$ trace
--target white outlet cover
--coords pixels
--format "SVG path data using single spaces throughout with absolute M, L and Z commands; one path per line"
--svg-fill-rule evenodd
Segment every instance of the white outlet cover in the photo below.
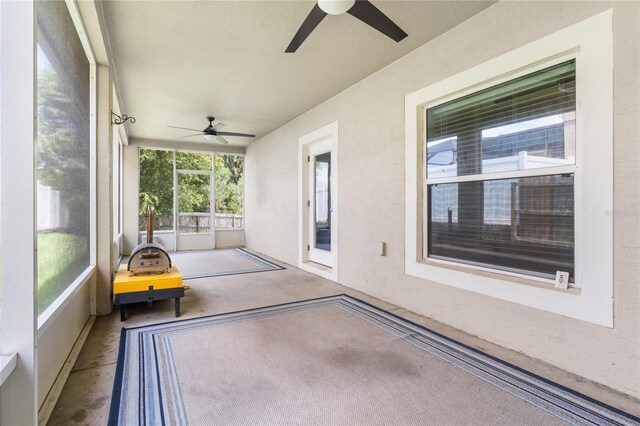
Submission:
M 561 271 L 557 271 L 556 274 L 555 283 L 555 287 L 558 288 L 562 289 L 566 289 L 568 288 L 569 280 L 569 273 L 567 272 Z

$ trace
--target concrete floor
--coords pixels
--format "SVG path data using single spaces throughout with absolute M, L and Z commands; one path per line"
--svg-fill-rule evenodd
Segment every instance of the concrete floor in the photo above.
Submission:
M 345 293 L 366 301 L 496 357 L 627 412 L 640 416 L 640 405 L 639 401 L 586 379 L 574 375 L 516 352 L 506 349 L 433 320 L 416 314 L 272 259 L 264 257 L 287 268 L 283 270 L 190 280 L 186 282 L 191 287 L 182 301 L 182 319 L 241 310 L 332 295 Z M 49 425 L 98 425 L 107 423 L 111 399 L 121 328 L 173 320 L 173 301 L 162 301 L 149 308 L 144 305 L 135 305 L 129 308 L 127 321 L 121 324 L 117 308 L 111 315 L 97 318 L 49 420 Z

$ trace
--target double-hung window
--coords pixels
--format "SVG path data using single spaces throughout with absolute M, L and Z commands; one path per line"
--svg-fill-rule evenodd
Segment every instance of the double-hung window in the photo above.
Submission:
M 571 282 L 574 276 L 574 183 L 575 161 L 576 65 L 573 59 L 426 109 L 426 175 L 427 205 L 426 226 L 427 234 L 426 257 L 453 261 L 545 277 L 553 277 L 557 271 L 569 272 Z
M 612 12 L 607 11 L 460 72 L 407 95 L 405 101 L 405 273 L 426 280 L 423 285 L 446 285 L 610 327 L 613 323 L 613 219 L 613 53 Z M 556 289 L 554 283 L 558 272 L 569 273 L 569 289 Z

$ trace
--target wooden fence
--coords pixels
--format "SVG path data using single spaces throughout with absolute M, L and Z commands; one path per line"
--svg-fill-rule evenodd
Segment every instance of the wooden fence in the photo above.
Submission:
M 208 213 L 180 213 L 178 216 L 178 228 L 180 233 L 209 233 L 211 225 L 211 215 Z M 242 229 L 244 225 L 244 219 L 243 214 L 221 213 L 215 213 L 214 218 L 214 223 L 215 229 Z M 173 217 L 170 213 L 169 215 L 156 216 L 154 229 L 157 231 L 169 231 L 173 230 Z

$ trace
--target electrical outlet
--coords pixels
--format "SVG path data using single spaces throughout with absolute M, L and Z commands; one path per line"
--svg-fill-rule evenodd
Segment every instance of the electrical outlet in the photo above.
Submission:
M 380 246 L 380 256 L 386 256 L 386 243 L 381 241 L 379 242 Z
M 558 288 L 562 289 L 566 289 L 568 288 L 569 280 L 569 273 L 567 272 L 561 271 L 557 271 L 556 274 L 555 283 L 555 287 Z

